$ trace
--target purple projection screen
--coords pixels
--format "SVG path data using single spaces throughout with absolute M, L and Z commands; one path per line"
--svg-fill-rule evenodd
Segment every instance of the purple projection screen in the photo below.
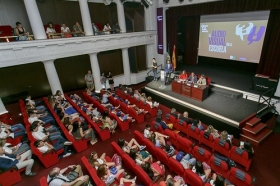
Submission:
M 158 54 L 163 54 L 163 8 L 157 8 L 157 29 L 158 45 Z

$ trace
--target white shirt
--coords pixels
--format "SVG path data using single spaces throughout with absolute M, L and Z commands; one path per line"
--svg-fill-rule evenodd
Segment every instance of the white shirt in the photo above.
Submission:
M 150 133 L 150 131 L 146 129 L 144 129 L 144 137 L 147 138 L 149 137 Z
M 9 143 L 5 143 L 5 146 L 4 144 L 3 148 L 5 152 L 5 153 L 10 154 L 13 152 L 11 148 L 7 147 L 11 144 Z
M 0 134 L 0 138 L 6 137 L 7 135 L 7 133 L 6 133 L 4 128 L 1 127 L 0 130 L 1 131 Z M 9 136 L 13 138 L 14 138 L 14 133 L 10 133 L 10 135 Z
M 13 160 L 14 161 L 16 159 L 12 158 L 11 158 L 7 156 L 4 154 L 1 156 L 0 154 L 0 157 Z
M 38 117 L 34 116 L 36 117 L 29 117 L 28 120 L 31 125 L 34 121 L 40 120 L 38 118 Z
M 32 132 L 33 137 L 38 140 L 42 140 L 46 135 L 40 131 L 39 130 L 36 132 Z
M 105 163 L 104 162 L 102 159 L 98 158 L 97 161 L 100 165 Z M 95 166 L 96 170 L 98 169 L 98 166 Z
M 64 183 L 65 183 L 63 180 L 59 179 L 54 179 L 50 182 L 49 186 L 60 186 Z M 70 181 L 67 177 L 60 174 L 59 175 L 55 177 L 60 178 L 61 178 L 69 182 Z M 51 179 L 48 174 L 47 181 L 48 183 Z
M 70 31 L 68 27 L 64 28 L 65 27 L 61 27 L 61 30 L 62 32 L 66 32 Z
M 47 35 L 49 33 L 56 33 L 55 29 L 53 28 L 51 28 L 47 27 L 46 31 Z
M 43 153 L 47 152 L 49 148 L 47 148 L 49 147 L 45 145 L 41 147 L 38 147 L 38 150 Z

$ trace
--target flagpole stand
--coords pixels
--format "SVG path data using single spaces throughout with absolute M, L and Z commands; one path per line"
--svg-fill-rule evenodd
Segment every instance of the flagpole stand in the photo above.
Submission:
M 162 69 L 161 70 L 160 75 L 161 83 L 161 87 L 160 85 L 159 89 L 165 89 L 165 76 L 166 74 L 164 70 Z

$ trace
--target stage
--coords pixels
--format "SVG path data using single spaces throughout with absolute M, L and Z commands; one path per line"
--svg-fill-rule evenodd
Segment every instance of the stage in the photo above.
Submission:
M 158 88 L 162 85 L 160 81 L 152 81 L 146 85 L 145 90 L 146 94 L 151 95 L 153 99 L 166 106 L 170 108 L 174 107 L 178 112 L 183 113 L 183 111 L 188 111 L 191 118 L 198 118 L 202 120 L 202 122 L 208 125 L 212 125 L 218 129 L 223 130 L 227 130 L 232 133 L 239 135 L 239 123 L 246 118 L 252 114 L 256 113 L 257 109 L 258 103 L 247 99 L 241 98 L 236 99 L 227 97 L 210 91 L 208 96 L 205 100 L 201 102 L 181 95 L 171 91 L 171 85 L 167 85 L 165 89 Z M 264 104 L 259 106 L 259 110 L 266 107 Z

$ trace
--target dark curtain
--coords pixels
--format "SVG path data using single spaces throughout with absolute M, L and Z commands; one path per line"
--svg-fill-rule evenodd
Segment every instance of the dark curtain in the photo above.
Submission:
M 186 64 L 195 65 L 197 62 L 198 51 L 199 39 L 200 21 L 200 16 L 186 16 L 185 19 L 185 46 L 184 61 Z
M 258 67 L 257 73 L 265 75 L 270 76 L 270 78 L 278 79 L 280 71 L 280 22 L 279 18 L 280 16 L 280 9 L 275 9 L 277 10 L 271 10 L 269 19 L 267 27 L 266 34 L 264 41 L 261 57 Z
M 170 54 L 168 55 L 172 55 L 171 53 L 174 45 L 176 45 L 176 48 L 178 48 L 177 45 L 177 37 L 178 27 L 177 22 L 178 24 L 178 18 L 179 18 L 176 11 L 170 11 L 169 8 L 166 12 L 166 26 L 167 46 L 167 52 L 168 50 Z

